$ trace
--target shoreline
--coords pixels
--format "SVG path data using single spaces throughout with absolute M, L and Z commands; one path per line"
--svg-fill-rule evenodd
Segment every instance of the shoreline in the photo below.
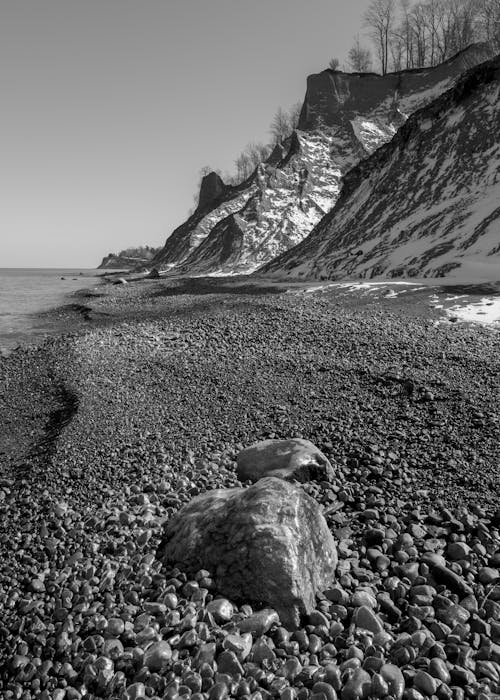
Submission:
M 50 292 L 49 297 L 59 296 L 59 300 L 45 300 L 42 308 L 34 311 L 26 310 L 22 311 L 15 309 L 7 311 L 6 316 L 12 315 L 15 319 L 14 325 L 3 329 L 0 338 L 0 357 L 7 357 L 20 348 L 42 344 L 47 339 L 73 330 L 78 317 L 71 318 L 71 311 L 84 311 L 83 307 L 79 309 L 79 305 L 71 302 L 103 284 L 102 275 L 90 275 L 91 270 L 81 271 L 72 270 L 68 272 L 66 268 L 40 269 L 44 280 L 44 273 L 55 273 L 58 278 L 59 272 L 66 272 L 66 276 L 60 279 L 69 279 L 73 274 L 73 281 L 78 282 L 80 286 L 73 289 L 68 289 L 58 293 L 55 286 Z M 32 300 L 27 296 L 28 308 L 33 305 Z M 39 272 L 38 268 L 25 269 L 30 272 Z M 46 286 L 41 292 L 42 298 L 47 292 Z

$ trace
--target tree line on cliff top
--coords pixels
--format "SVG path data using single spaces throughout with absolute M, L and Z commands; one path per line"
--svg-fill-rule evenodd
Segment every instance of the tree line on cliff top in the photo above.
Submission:
M 415 2 L 408 0 L 371 0 L 363 15 L 363 26 L 372 44 L 371 48 L 361 42 L 359 35 L 355 38 L 347 57 L 347 69 L 357 72 L 367 72 L 377 68 L 384 74 L 389 72 L 437 65 L 473 43 L 480 41 L 492 41 L 500 52 L 500 0 L 423 0 Z M 334 57 L 328 66 L 334 70 L 339 69 L 340 61 Z

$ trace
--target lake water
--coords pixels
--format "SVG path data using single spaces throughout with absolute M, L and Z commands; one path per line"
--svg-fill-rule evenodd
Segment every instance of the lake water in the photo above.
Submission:
M 98 271 L 90 269 L 42 269 L 0 268 L 0 351 L 9 351 L 21 344 L 27 343 L 50 332 L 50 328 L 44 324 L 44 321 L 36 316 L 37 312 L 46 311 L 72 301 L 67 296 L 80 289 L 96 286 L 100 282 L 96 278 Z

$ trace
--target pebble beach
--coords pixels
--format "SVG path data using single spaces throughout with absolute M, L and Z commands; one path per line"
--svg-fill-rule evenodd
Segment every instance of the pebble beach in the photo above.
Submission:
M 0 691 L 3 699 L 79 700 L 83 698 L 221 700 L 232 697 L 254 700 L 456 699 L 500 697 L 500 411 L 499 331 L 467 323 L 436 323 L 434 317 L 376 304 L 343 304 L 333 295 L 302 294 L 279 285 L 142 279 L 125 285 L 104 285 L 80 294 L 72 305 L 51 313 L 68 332 L 0 359 Z M 306 438 L 327 456 L 335 470 L 331 482 L 311 482 L 300 485 L 320 505 L 338 550 L 337 576 L 317 598 L 317 607 L 296 631 L 286 630 L 273 610 L 219 596 L 212 572 L 201 569 L 193 577 L 155 558 L 164 523 L 194 497 L 212 489 L 238 486 L 235 458 L 248 444 L 267 439 Z

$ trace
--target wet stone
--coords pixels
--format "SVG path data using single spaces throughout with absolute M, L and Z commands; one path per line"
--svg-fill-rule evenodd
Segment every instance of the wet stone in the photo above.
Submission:
M 261 636 L 267 633 L 273 625 L 279 625 L 280 621 L 278 613 L 273 608 L 266 608 L 258 612 L 254 613 L 248 617 L 238 622 L 238 628 L 241 634 L 249 633 L 255 636 Z

